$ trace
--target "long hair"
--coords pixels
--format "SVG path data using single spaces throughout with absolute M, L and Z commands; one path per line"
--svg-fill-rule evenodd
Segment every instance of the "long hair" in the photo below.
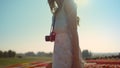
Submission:
M 56 6 L 55 5 L 55 0 L 48 0 L 48 2 L 50 9 L 53 14 L 54 11 Z
M 48 3 L 50 7 L 50 9 L 52 13 L 56 13 L 62 8 L 63 4 L 63 1 L 65 0 L 48 0 Z

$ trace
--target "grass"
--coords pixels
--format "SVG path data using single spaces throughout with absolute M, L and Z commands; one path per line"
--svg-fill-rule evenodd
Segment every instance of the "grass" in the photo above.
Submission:
M 0 68 L 5 68 L 7 66 L 15 64 L 27 63 L 39 61 L 43 61 L 43 62 L 47 61 L 51 61 L 51 57 L 25 57 L 23 58 L 0 58 Z

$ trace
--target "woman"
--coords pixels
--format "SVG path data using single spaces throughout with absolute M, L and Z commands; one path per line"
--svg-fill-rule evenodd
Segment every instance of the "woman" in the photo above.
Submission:
M 54 48 L 53 61 L 53 68 L 82 68 L 81 55 L 81 53 L 79 47 L 79 43 L 77 29 L 77 25 L 76 21 L 77 15 L 77 9 L 75 4 L 73 0 L 48 0 L 48 2 L 50 6 L 52 12 L 55 16 L 55 21 L 54 32 L 56 33 L 55 44 Z

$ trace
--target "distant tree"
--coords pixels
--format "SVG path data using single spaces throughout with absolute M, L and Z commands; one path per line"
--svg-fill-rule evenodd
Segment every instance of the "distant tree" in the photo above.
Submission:
M 3 53 L 0 49 L 0 58 L 3 57 Z
M 119 52 L 118 57 L 120 60 L 120 54 Z
M 92 53 L 87 50 L 83 50 L 82 52 L 82 56 L 84 59 L 91 58 L 92 54 Z
M 47 53 L 43 52 L 39 52 L 38 51 L 37 56 L 41 56 L 52 57 L 53 54 L 51 52 Z
M 33 52 L 29 52 L 25 53 L 25 56 L 35 56 L 35 53 Z
M 37 56 L 46 56 L 46 53 L 44 52 L 39 52 L 38 51 Z
M 108 59 L 108 56 L 103 57 L 106 59 Z
M 0 51 L 0 57 L 6 58 L 11 57 L 15 57 L 16 54 L 17 53 L 11 50 L 7 50 L 9 51 L 3 51 L 5 52 Z
M 16 56 L 16 52 L 14 51 L 12 51 L 11 57 L 15 57 Z
M 47 53 L 47 57 L 52 57 L 53 53 L 49 52 L 51 53 Z
M 11 50 L 8 50 L 8 57 L 11 57 L 9 58 L 14 57 L 16 56 L 16 52 Z
M 8 53 L 8 57 L 12 57 L 12 50 L 9 50 Z
M 8 57 L 8 52 L 6 51 L 3 52 L 3 57 L 6 58 Z

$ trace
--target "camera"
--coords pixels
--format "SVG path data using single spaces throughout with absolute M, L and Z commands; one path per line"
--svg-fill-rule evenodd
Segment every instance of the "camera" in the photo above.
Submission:
M 53 41 L 55 41 L 56 33 L 55 32 L 51 32 L 50 35 L 46 36 L 45 37 L 45 41 L 55 42 Z
M 55 15 L 53 14 L 52 18 L 52 22 L 50 31 L 50 35 L 45 36 L 45 41 L 50 42 L 48 41 L 53 42 L 55 41 L 56 33 L 54 32 L 55 20 Z

